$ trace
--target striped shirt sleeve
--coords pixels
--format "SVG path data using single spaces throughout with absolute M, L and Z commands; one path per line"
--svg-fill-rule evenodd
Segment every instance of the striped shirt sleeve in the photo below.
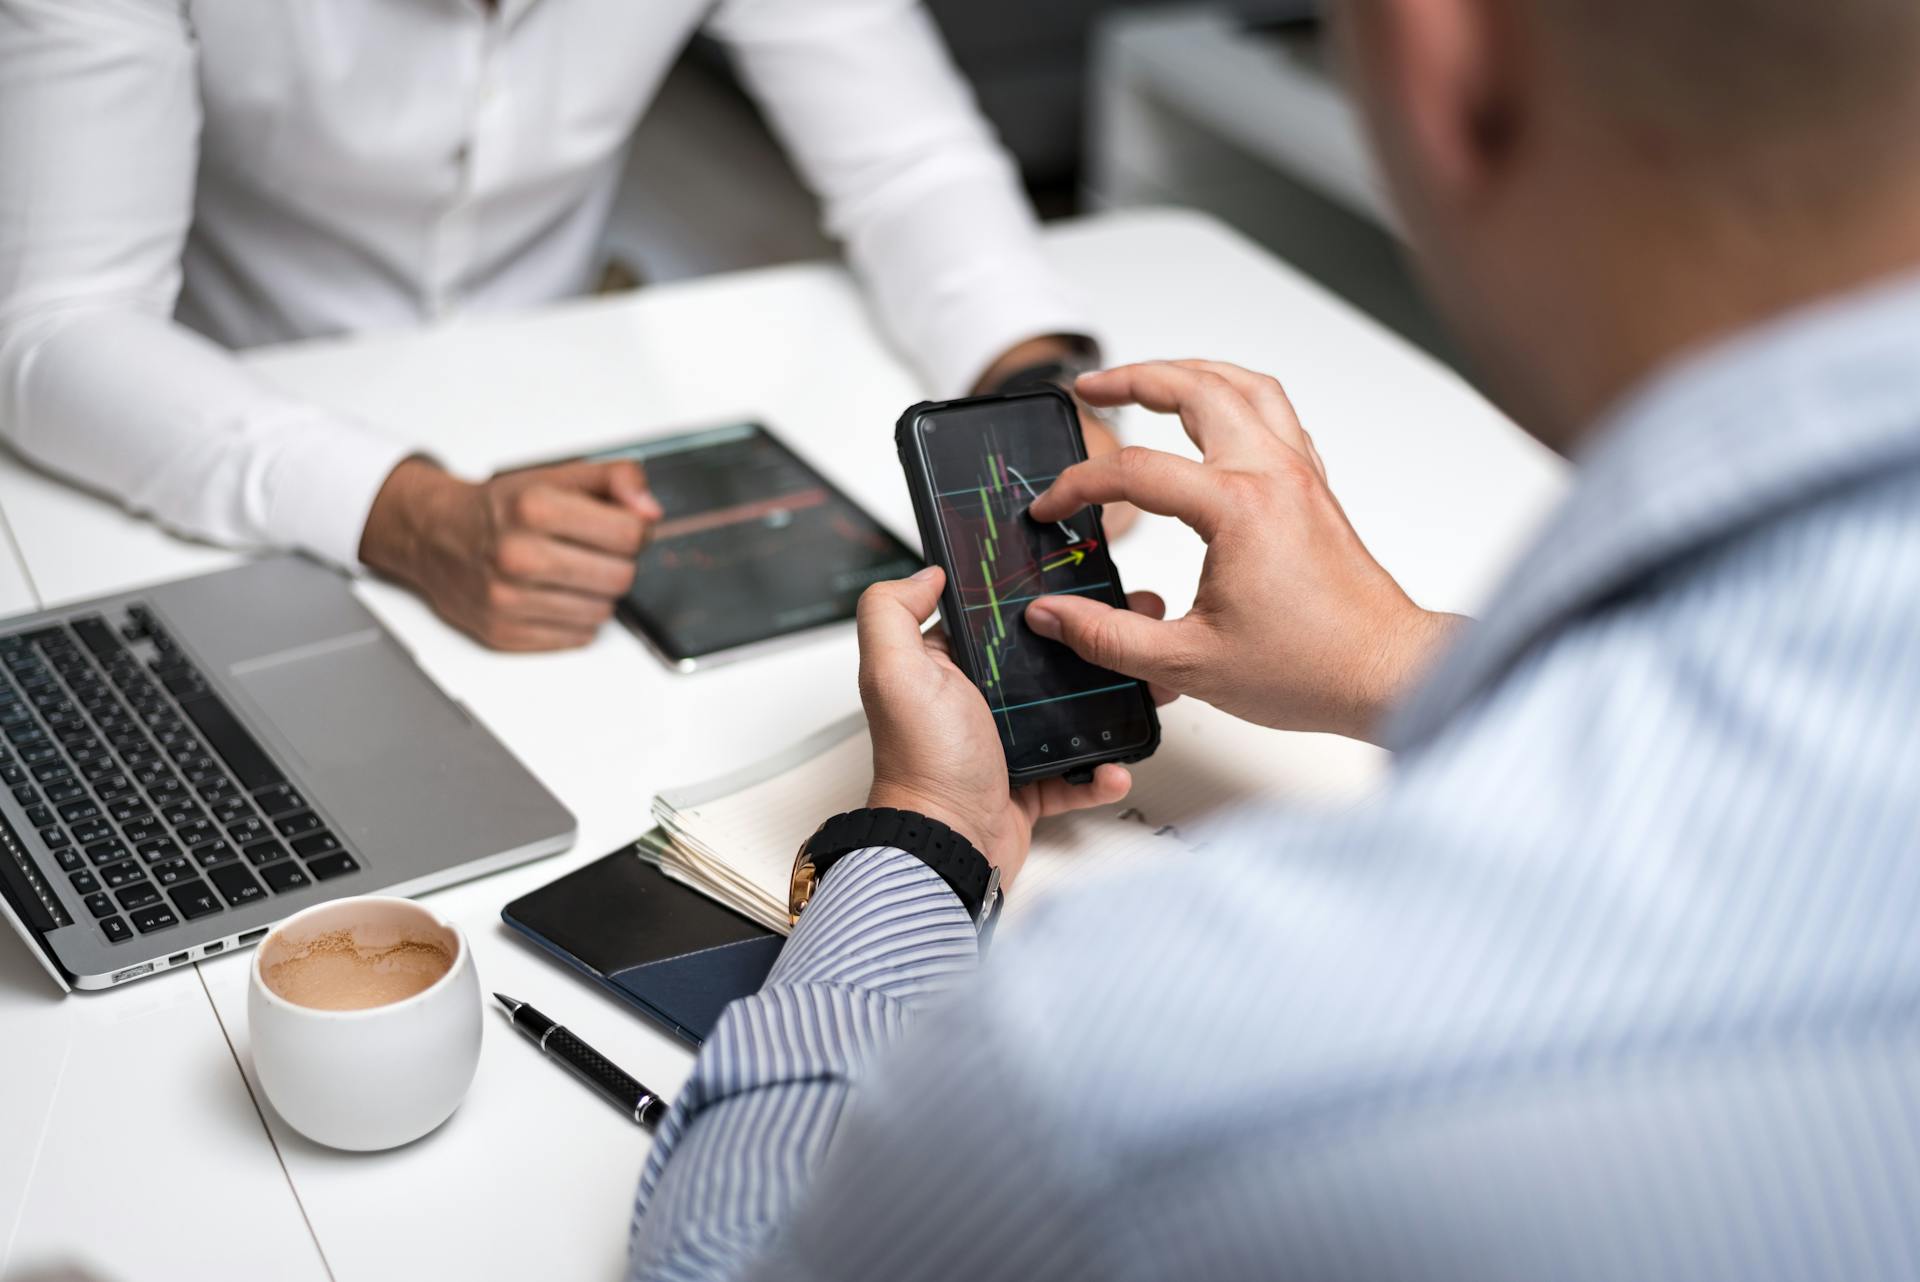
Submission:
M 978 964 L 975 929 L 957 897 L 927 865 L 905 851 L 870 847 L 844 857 L 823 882 L 760 993 L 730 1005 L 703 1048 L 692 1075 L 659 1132 L 641 1182 L 632 1233 L 631 1276 L 635 1279 L 726 1276 L 739 1272 L 780 1226 L 823 1158 L 843 1104 L 875 1056 L 904 1030 L 914 1009 L 951 988 Z

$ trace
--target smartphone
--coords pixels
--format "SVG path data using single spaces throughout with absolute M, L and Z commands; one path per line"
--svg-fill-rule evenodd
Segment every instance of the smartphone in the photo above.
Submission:
M 1090 664 L 1062 644 L 1039 637 L 1025 622 L 1025 605 L 1043 594 L 1082 594 L 1125 609 L 1125 598 L 1096 507 L 1084 509 L 1061 521 L 1041 524 L 1028 515 L 1029 504 L 1058 474 L 1087 457 L 1075 404 L 1065 391 L 1051 388 L 912 406 L 900 417 L 895 437 L 928 560 L 947 573 L 941 609 L 954 661 L 985 696 L 999 730 L 1010 777 L 1015 784 L 1057 775 L 1083 781 L 1099 763 L 1139 761 L 1157 748 L 1161 728 L 1146 684 Z

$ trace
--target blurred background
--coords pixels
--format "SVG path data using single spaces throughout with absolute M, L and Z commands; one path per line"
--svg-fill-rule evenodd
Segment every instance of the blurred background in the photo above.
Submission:
M 1440 358 L 1453 359 L 1439 328 L 1412 290 L 1351 109 L 1325 45 L 1325 0 L 1189 0 L 1145 6 L 1114 0 L 926 0 L 960 65 L 1014 156 L 1043 218 L 1144 205 L 1180 204 L 1210 211 Z M 702 40 L 681 59 L 637 133 L 609 234 L 614 284 L 655 282 L 831 255 L 816 208 L 715 46 Z

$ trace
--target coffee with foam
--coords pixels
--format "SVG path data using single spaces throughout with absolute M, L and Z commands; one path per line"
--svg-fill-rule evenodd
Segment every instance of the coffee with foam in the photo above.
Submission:
M 377 942 L 358 940 L 349 930 L 333 930 L 302 940 L 262 966 L 261 973 L 268 988 L 287 1001 L 310 1008 L 335 1011 L 369 1009 L 405 1000 L 431 987 L 448 972 L 454 961 L 453 951 L 438 940 L 409 937 Z

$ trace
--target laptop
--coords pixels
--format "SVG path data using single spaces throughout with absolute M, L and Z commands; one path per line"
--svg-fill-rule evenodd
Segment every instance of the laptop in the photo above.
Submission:
M 574 817 L 476 719 L 439 689 L 334 573 L 299 557 L 281 557 L 0 621 L 0 909 L 64 989 L 103 989 L 254 943 L 279 919 L 324 900 L 374 892 L 411 895 L 561 850 L 575 835 Z

